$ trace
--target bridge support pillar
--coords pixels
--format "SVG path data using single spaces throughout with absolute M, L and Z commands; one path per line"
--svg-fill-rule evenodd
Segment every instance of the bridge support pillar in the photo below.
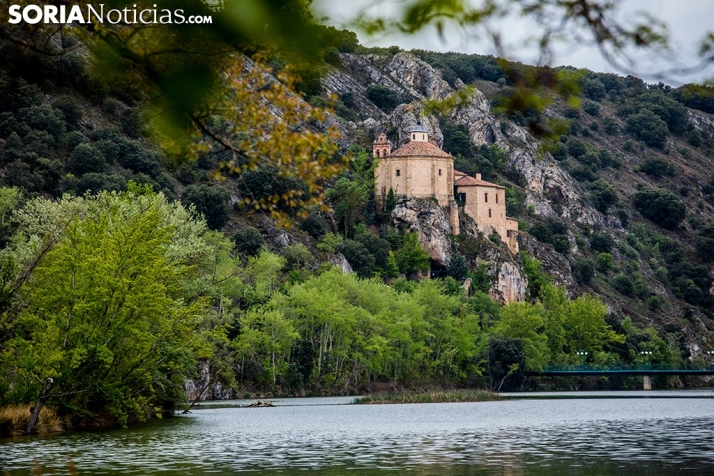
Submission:
M 647 375 L 643 376 L 643 389 L 646 390 L 651 390 L 652 388 L 651 376 Z

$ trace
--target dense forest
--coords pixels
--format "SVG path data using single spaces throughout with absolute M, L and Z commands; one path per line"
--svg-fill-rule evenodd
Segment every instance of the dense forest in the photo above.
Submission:
M 455 168 L 506 186 L 507 210 L 534 245 L 511 258 L 523 272 L 528 285 L 524 302 L 502 302 L 494 298 L 486 251 L 510 254 L 497 236 L 452 237 L 452 254 L 441 279 L 420 279 L 433 263 L 415 231 L 395 223 L 391 214 L 400 200 L 392 195 L 381 210 L 374 201 L 374 162 L 369 151 L 375 132 L 364 125 L 378 119 L 394 143 L 400 140 L 394 114 L 403 105 L 426 100 L 378 82 L 365 85 L 364 98 L 350 91 L 329 95 L 325 79 L 338 73 L 359 77 L 357 62 L 380 64 L 403 52 L 398 48 L 363 48 L 353 33 L 320 26 L 318 52 L 311 64 L 292 64 L 281 55 L 246 47 L 232 71 L 229 100 L 245 113 L 245 121 L 217 113 L 198 117 L 189 144 L 170 140 L 174 125 L 152 125 L 155 97 L 136 85 L 136 77 L 103 68 L 87 47 L 49 56 L 6 42 L 0 56 L 0 406 L 45 401 L 75 425 L 122 424 L 171 413 L 186 400 L 185 380 L 204 378 L 198 397 L 210 396 L 215 382 L 230 390 L 217 397 L 251 394 L 310 395 L 361 393 L 380 386 L 512 389 L 541 386 L 638 387 L 638 379 L 535 382 L 524 375 L 547 364 L 579 364 L 584 350 L 589 364 L 644 363 L 643 351 L 650 351 L 647 362 L 673 364 L 704 359 L 713 307 L 711 266 L 714 237 L 714 183 L 709 156 L 714 145 L 710 119 L 714 106 L 710 87 L 651 85 L 635 78 L 564 68 L 535 68 L 485 56 L 412 51 L 452 87 L 473 86 L 486 96 L 503 135 L 522 129 L 538 142 L 540 160 L 551 161 L 575 180 L 577 195 L 605 218 L 590 226 L 566 218 L 567 203 L 559 193 L 542 192 L 555 214 L 542 214 L 530 200 L 527 179 L 496 140 L 477 143 L 467 125 L 444 113 L 434 113 L 445 150 L 455 156 Z M 573 97 L 563 98 L 552 78 L 575 82 Z M 522 108 L 524 98 L 542 97 L 540 104 Z M 198 375 L 199 362 L 208 362 L 208 376 Z M 567 263 L 560 277 L 551 263 Z M 602 224 L 617 223 L 617 234 Z

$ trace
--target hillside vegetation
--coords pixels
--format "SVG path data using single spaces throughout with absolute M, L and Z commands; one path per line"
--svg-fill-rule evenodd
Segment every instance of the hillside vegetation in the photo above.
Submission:
M 142 112 L 150 99 L 124 84 L 107 82 L 83 50 L 49 58 L 6 46 L 0 72 L 0 373 L 0 405 L 45 401 L 75 425 L 129 422 L 171 413 L 185 398 L 184 385 L 190 377 L 197 398 L 241 396 L 245 394 L 352 394 L 381 386 L 513 388 L 542 385 L 525 379 L 525 372 L 550 364 L 580 364 L 579 351 L 588 351 L 588 364 L 643 363 L 642 351 L 653 351 L 648 362 L 676 364 L 704 359 L 711 342 L 714 193 L 710 90 L 649 85 L 637 79 L 573 70 L 580 92 L 567 101 L 546 85 L 529 84 L 533 68 L 505 63 L 489 57 L 362 48 L 349 32 L 340 32 L 323 51 L 318 66 L 292 85 L 311 106 L 332 108 L 334 114 L 295 113 L 282 137 L 303 137 L 302 147 L 322 160 L 300 165 L 305 169 L 325 165 L 315 183 L 272 167 L 250 167 L 257 155 L 225 169 L 231 152 L 209 146 L 198 148 L 193 161 L 160 147 Z M 383 210 L 375 204 L 371 145 L 375 131 L 385 131 L 396 146 L 412 119 L 421 116 L 445 149 L 456 157 L 456 168 L 505 186 L 508 214 L 520 219 L 522 254 L 513 256 L 497 236 L 440 237 L 449 249 L 443 279 L 419 280 L 435 259 L 410 225 L 396 220 L 392 212 L 409 204 L 391 195 Z M 506 302 L 493 293 L 499 282 L 498 256 L 527 281 L 524 302 Z M 466 85 L 474 86 L 468 115 L 433 104 Z M 525 83 L 542 97 L 544 108 L 515 108 L 514 102 Z M 228 128 L 238 142 L 251 133 L 217 117 L 197 141 Z M 275 111 L 300 111 L 307 103 L 286 92 Z M 597 379 L 585 384 L 599 387 L 638 386 L 639 381 Z M 407 83 L 396 68 L 412 71 L 421 83 Z M 327 126 L 339 128 L 343 137 L 332 140 Z M 270 58 L 276 76 L 286 64 Z M 209 365 L 201 375 L 197 363 Z

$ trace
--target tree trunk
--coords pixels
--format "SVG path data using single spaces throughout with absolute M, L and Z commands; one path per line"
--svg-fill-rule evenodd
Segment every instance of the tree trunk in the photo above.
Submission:
M 53 387 L 54 383 L 53 378 L 47 378 L 47 383 L 41 394 L 38 399 L 34 407 L 31 411 L 31 415 L 26 428 L 26 433 L 29 434 L 33 433 L 36 425 L 39 419 L 39 416 L 43 406 L 50 397 L 50 393 Z

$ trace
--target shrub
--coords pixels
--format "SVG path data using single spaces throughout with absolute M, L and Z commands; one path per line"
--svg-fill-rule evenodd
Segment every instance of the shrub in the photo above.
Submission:
M 88 143 L 81 143 L 75 147 L 70 156 L 70 166 L 72 171 L 79 175 L 87 173 L 102 173 L 106 167 L 106 161 L 104 155 L 98 150 Z
M 89 139 L 80 132 L 78 131 L 73 131 L 66 135 L 65 141 L 67 150 L 72 151 L 74 150 L 76 146 L 82 143 L 88 143 Z
M 570 175 L 575 179 L 580 182 L 592 182 L 598 179 L 596 175 L 595 175 L 590 167 L 579 165 L 569 170 Z
M 246 226 L 238 229 L 233 236 L 233 240 L 236 245 L 236 249 L 241 253 L 247 256 L 257 256 L 265 244 L 263 238 L 258 229 L 250 226 Z
M 189 185 L 184 191 L 181 197 L 181 202 L 186 206 L 193 205 L 198 213 L 202 214 L 205 217 L 208 227 L 213 230 L 217 230 L 223 228 L 228 221 L 229 215 L 228 201 L 229 197 L 228 193 L 225 189 L 218 187 L 210 187 L 207 185 L 203 184 L 201 185 Z
M 714 224 L 710 223 L 699 231 L 695 244 L 696 250 L 699 257 L 705 262 L 710 262 L 714 261 Z
M 422 270 L 427 270 L 430 266 L 430 257 L 423 249 L 420 243 L 416 232 L 404 234 L 402 247 L 397 252 L 395 256 L 400 272 L 410 275 Z
M 81 120 L 83 116 L 83 109 L 77 102 L 77 100 L 69 96 L 61 96 L 52 101 L 52 107 L 62 112 L 66 123 L 70 125 L 74 129 L 79 128 Z
M 619 127 L 617 123 L 613 118 L 608 116 L 603 121 L 604 127 L 604 131 L 609 134 L 614 134 L 618 132 L 619 131 Z
M 618 292 L 626 296 L 633 296 L 634 292 L 634 286 L 632 281 L 630 277 L 622 274 L 619 274 L 612 280 L 613 286 Z
M 609 235 L 605 233 L 597 231 L 591 235 L 590 244 L 591 249 L 598 252 L 607 253 L 611 251 L 615 244 L 613 238 Z
M 595 273 L 595 265 L 593 261 L 587 258 L 583 258 L 576 261 L 573 266 L 573 273 L 576 280 L 582 284 L 586 284 L 590 283 Z
M 316 239 L 318 239 L 322 236 L 329 231 L 327 223 L 324 219 L 319 213 L 315 211 L 311 211 L 307 218 L 300 224 L 300 229 L 306 232 Z
M 689 135 L 688 140 L 689 144 L 695 147 L 700 147 L 701 145 L 702 139 L 700 131 L 696 129 L 694 129 Z
M 664 176 L 672 176 L 675 171 L 674 165 L 663 158 L 656 156 L 646 159 L 644 164 L 640 166 L 639 170 L 646 173 L 654 178 L 660 178 Z
M 609 151 L 605 149 L 603 149 L 598 152 L 598 157 L 600 162 L 600 166 L 604 168 L 611 166 L 613 162 L 613 158 Z
M 63 113 L 43 104 L 42 106 L 34 106 L 27 108 L 19 109 L 17 116 L 18 120 L 25 123 L 33 129 L 45 131 L 49 133 L 54 137 L 56 141 L 59 141 L 65 132 L 65 123 Z
M 594 100 L 599 101 L 605 97 L 607 91 L 603 83 L 599 79 L 592 77 L 586 77 L 581 80 L 581 85 L 583 93 L 589 98 Z
M 125 154 L 119 156 L 119 164 L 123 167 L 138 173 L 145 173 L 151 177 L 155 177 L 161 173 L 161 168 L 158 158 L 155 153 L 144 150 L 141 151 Z
M 565 110 L 564 115 L 564 117 L 571 119 L 578 119 L 580 116 L 580 110 L 577 108 L 573 107 L 569 107 Z
M 675 194 L 665 189 L 657 189 L 646 187 L 634 194 L 633 203 L 636 209 L 645 217 L 665 228 L 670 229 L 676 229 L 679 224 L 686 216 L 686 207 Z
M 638 113 L 627 117 L 626 126 L 627 131 L 646 144 L 651 147 L 661 148 L 665 145 L 668 133 L 667 124 L 658 116 L 650 110 L 644 109 Z
M 597 262 L 597 267 L 605 272 L 613 270 L 615 265 L 614 262 L 614 256 L 610 253 L 605 252 L 603 253 L 598 253 L 596 258 Z
M 556 143 L 550 148 L 550 152 L 554 159 L 558 161 L 562 161 L 567 159 L 568 151 L 565 145 L 561 143 Z
M 598 103 L 591 101 L 586 101 L 583 106 L 583 110 L 587 113 L 592 116 L 598 116 L 600 110 L 600 106 Z
M 381 85 L 370 85 L 366 91 L 366 96 L 378 107 L 386 112 L 390 112 L 403 101 L 396 92 L 389 88 Z
M 623 150 L 627 151 L 631 151 L 634 150 L 634 145 L 632 141 L 628 140 L 624 142 L 623 146 Z
M 339 252 L 343 254 L 359 277 L 368 278 L 372 276 L 375 266 L 375 258 L 363 244 L 357 241 L 348 239 L 343 241 L 336 249 Z
M 586 154 L 588 151 L 586 144 L 581 140 L 574 139 L 576 140 L 570 140 L 567 146 L 568 152 L 571 156 L 575 157 L 576 159 Z

